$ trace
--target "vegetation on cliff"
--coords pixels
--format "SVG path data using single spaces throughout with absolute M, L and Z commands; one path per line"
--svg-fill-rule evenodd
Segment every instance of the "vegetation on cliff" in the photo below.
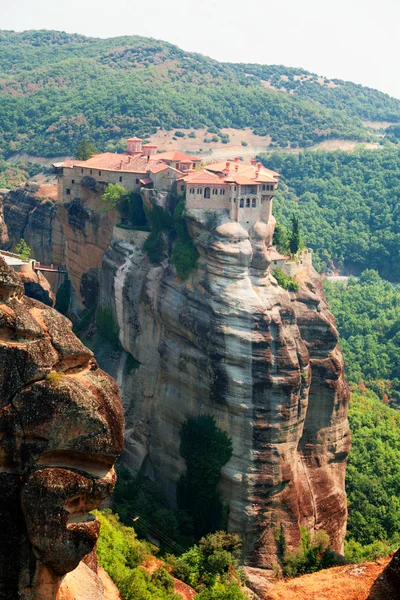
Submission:
M 376 269 L 381 276 L 392 281 L 400 281 L 400 213 L 398 203 L 400 192 L 400 150 L 388 149 L 373 152 L 361 149 L 353 153 L 339 152 L 304 152 L 297 154 L 276 153 L 260 156 L 264 164 L 282 174 L 281 185 L 274 198 L 274 213 L 281 225 L 289 229 L 293 212 L 299 215 L 305 244 L 314 250 L 313 263 L 320 272 L 333 267 L 343 267 L 351 273 L 359 274 L 366 269 Z
M 230 459 L 232 455 L 232 441 L 226 433 L 217 427 L 215 420 L 211 415 L 200 415 L 186 421 L 182 426 L 180 433 L 181 442 L 180 447 L 180 454 L 185 459 L 187 468 L 186 473 L 181 479 L 178 492 L 180 506 L 190 514 L 193 518 L 195 533 L 199 536 L 211 531 L 215 531 L 223 525 L 223 506 L 216 488 L 220 478 L 222 468 Z
M 0 135 L 0 157 L 20 152 L 50 156 L 75 153 L 79 141 L 84 137 L 100 149 L 121 149 L 121 140 L 135 134 L 144 138 L 159 128 L 173 130 L 181 128 L 210 128 L 210 133 L 222 141 L 228 141 L 221 128 L 251 128 L 260 135 L 271 135 L 273 144 L 285 146 L 289 143 L 305 147 L 327 138 L 368 140 L 376 134 L 362 123 L 361 119 L 387 120 L 395 123 L 400 120 L 400 101 L 379 92 L 344 82 L 336 82 L 334 89 L 326 79 L 323 85 L 311 73 L 307 82 L 294 79 L 305 71 L 276 66 L 246 65 L 221 63 L 198 54 L 188 53 L 168 43 L 136 36 L 113 38 L 104 40 L 53 31 L 29 31 L 21 33 L 2 31 L 0 35 L 0 55 L 2 131 Z M 267 89 L 264 82 L 272 80 L 272 88 Z

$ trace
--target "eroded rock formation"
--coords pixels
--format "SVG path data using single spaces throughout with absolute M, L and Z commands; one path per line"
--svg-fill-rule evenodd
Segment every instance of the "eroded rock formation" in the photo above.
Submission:
M 102 258 L 112 234 L 113 225 L 118 221 L 119 215 L 115 212 L 104 212 L 100 193 L 82 185 L 81 198 L 74 198 L 69 202 L 64 204 L 57 202 L 57 190 L 56 186 L 28 183 L 22 187 L 2 195 L 2 202 L 6 227 L 3 227 L 2 215 L 0 211 L 0 244 L 6 249 L 12 249 L 23 237 L 32 250 L 32 256 L 43 265 L 61 265 L 67 268 L 75 294 L 77 308 L 81 308 L 87 298 L 81 296 L 82 278 L 90 278 L 93 290 L 97 283 L 92 280 L 101 266 Z M 48 278 L 55 292 L 63 278 L 49 274 Z
M 19 277 L 0 259 L 0 538 L 0 599 L 55 600 L 63 576 L 77 567 L 83 557 L 92 551 L 99 533 L 99 523 L 87 514 L 112 492 L 115 481 L 114 462 L 121 451 L 123 438 L 123 416 L 118 390 L 112 378 L 98 368 L 91 352 L 72 334 L 70 322 L 53 309 L 37 301 L 23 296 L 23 287 Z
M 229 503 L 229 529 L 243 535 L 245 552 L 251 565 L 267 567 L 275 562 L 277 547 L 274 534 L 282 523 L 289 547 L 299 545 L 300 526 L 313 530 L 323 529 L 328 532 L 334 549 L 342 553 L 347 513 L 344 486 L 345 465 L 350 443 L 347 415 L 348 393 L 334 320 L 328 309 L 317 273 L 310 267 L 298 274 L 299 292 L 289 292 L 279 287 L 271 272 L 269 255 L 275 223 L 272 216 L 268 224 L 259 221 L 249 232 L 228 217 L 194 209 L 186 215 L 191 235 L 200 254 L 199 266 L 186 282 L 179 281 L 167 258 L 159 265 L 150 265 L 139 237 L 134 245 L 114 241 L 104 257 L 101 287 L 102 305 L 110 307 L 119 326 L 122 345 L 140 364 L 139 368 L 121 375 L 127 422 L 125 461 L 134 470 L 143 472 L 161 481 L 172 505 L 176 504 L 176 486 L 186 467 L 179 453 L 179 431 L 183 421 L 190 416 L 207 413 L 214 415 L 218 425 L 229 434 L 233 442 L 233 457 L 223 470 L 220 491 L 225 502 Z

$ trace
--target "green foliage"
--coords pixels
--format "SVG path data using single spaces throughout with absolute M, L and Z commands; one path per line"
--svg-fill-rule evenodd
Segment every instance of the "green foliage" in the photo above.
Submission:
M 143 245 L 143 248 L 146 252 L 149 259 L 151 263 L 155 264 L 160 263 L 163 259 L 165 251 L 165 244 L 162 232 L 161 231 L 157 232 L 152 231 L 151 233 L 145 241 Z
M 118 514 L 122 522 L 127 525 L 131 524 L 134 518 L 139 517 L 136 523 L 138 534 L 143 537 L 156 537 L 163 548 L 175 553 L 180 546 L 187 547 L 192 541 L 191 535 L 193 528 L 193 523 L 185 512 L 178 510 L 173 510 L 168 507 L 162 488 L 158 483 L 140 475 L 133 478 L 130 472 L 123 468 L 118 468 L 118 479 L 113 496 L 113 508 Z
M 27 244 L 23 238 L 21 238 L 19 242 L 16 245 L 16 253 L 21 256 L 21 258 L 26 260 L 30 258 L 31 250 L 31 249 Z
M 98 153 L 98 151 L 94 144 L 87 140 L 85 138 L 79 142 L 75 154 L 75 158 L 82 161 L 86 161 L 92 156 Z
M 67 275 L 66 275 L 63 282 L 60 286 L 56 294 L 55 309 L 62 314 L 67 314 L 70 305 L 71 299 L 71 283 Z
M 179 596 L 175 595 L 171 586 L 171 578 L 164 569 L 159 569 L 151 576 L 139 565 L 146 557 L 151 556 L 151 548 L 149 544 L 138 541 L 133 528 L 122 526 L 117 516 L 108 510 L 102 512 L 94 511 L 101 524 L 101 529 L 97 547 L 97 552 L 99 563 L 108 573 L 119 589 L 125 600 L 179 600 Z
M 131 224 L 136 229 L 148 230 L 147 220 L 143 205 L 143 201 L 139 192 L 131 191 L 125 194 L 121 199 L 119 207 L 121 217 Z
M 381 279 L 376 271 L 366 270 L 359 279 L 349 278 L 347 286 L 324 280 L 324 288 L 330 308 L 335 316 L 341 339 L 340 343 L 344 356 L 346 368 L 346 375 L 350 383 L 356 384 L 360 381 L 364 381 L 368 387 L 374 390 L 382 400 L 392 403 L 400 403 L 400 289 Z
M 210 589 L 206 589 L 195 597 L 199 600 L 246 600 L 247 596 L 245 596 L 241 590 L 240 586 L 236 583 L 225 583 L 218 582 Z
M 299 285 L 295 278 L 287 275 L 283 271 L 279 269 L 275 269 L 272 273 L 277 281 L 279 286 L 287 290 L 292 291 L 298 291 Z
M 251 128 L 259 135 L 270 134 L 281 147 L 290 141 L 305 147 L 327 138 L 343 138 L 367 141 L 375 136 L 374 132 L 363 125 L 361 119 L 400 121 L 400 102 L 377 91 L 341 81 L 336 88 L 320 85 L 314 75 L 311 82 L 278 81 L 276 86 L 294 94 L 265 89 L 264 78 L 279 77 L 288 71 L 283 66 L 237 65 L 221 63 L 198 54 L 187 53 L 166 42 L 134 36 L 103 40 L 54 31 L 18 32 L 4 31 L 0 33 L 0 71 L 2 83 L 0 110 L 2 117 L 2 130 L 0 134 L 0 154 L 7 156 L 20 152 L 50 156 L 75 153 L 79 141 L 91 139 L 100 149 L 123 150 L 123 139 L 135 134 L 147 138 L 159 128 L 173 130 L 215 127 L 218 133 L 222 128 Z
M 286 542 L 281 543 L 281 547 L 285 549 L 282 559 L 282 572 L 285 577 L 293 577 L 307 573 L 312 573 L 322 569 L 333 565 L 334 561 L 334 556 L 330 548 L 330 542 L 328 534 L 322 530 L 316 531 L 313 536 L 307 529 L 301 527 L 301 536 L 300 547 L 289 552 L 286 548 Z M 279 537 L 285 536 L 281 531 Z
M 96 322 L 97 328 L 99 332 L 104 339 L 109 342 L 112 347 L 116 349 L 120 347 L 119 336 L 119 329 L 117 323 L 115 322 L 113 314 L 111 309 L 105 307 L 99 306 L 96 311 Z
M 292 256 L 297 254 L 304 246 L 301 236 L 299 226 L 299 218 L 294 213 L 291 218 L 292 228 L 288 246 Z
M 388 556 L 391 552 L 398 550 L 400 543 L 400 537 L 395 537 L 392 542 L 377 540 L 370 544 L 363 545 L 351 538 L 346 540 L 345 541 L 345 549 L 344 553 L 347 560 L 352 563 L 359 563 L 369 561 L 374 561 L 380 558 Z
M 102 196 L 102 200 L 104 203 L 103 209 L 105 212 L 109 212 L 118 208 L 122 198 L 126 195 L 126 191 L 124 187 L 118 184 L 114 184 L 110 183 L 107 186 L 105 191 Z
M 348 532 L 349 542 L 353 540 L 364 546 L 373 545 L 363 552 L 380 550 L 374 545 L 378 541 L 399 545 L 400 541 L 400 412 L 383 404 L 374 393 L 362 386 L 354 389 L 349 410 L 349 421 L 353 443 L 346 474 L 346 488 L 348 496 L 349 509 Z M 360 552 L 360 547 L 351 543 L 348 553 Z
M 241 538 L 236 534 L 229 534 L 223 531 L 219 531 L 213 534 L 210 534 L 200 540 L 199 544 L 192 547 L 178 558 L 170 555 L 168 561 L 172 567 L 175 576 L 193 587 L 198 591 L 205 589 L 213 588 L 217 583 L 228 583 L 230 578 L 229 573 L 232 568 L 236 566 L 241 550 Z
M 276 222 L 276 225 L 273 238 L 273 243 L 276 247 L 278 251 L 284 254 L 289 251 L 289 233 L 286 227 L 278 222 Z
M 171 260 L 175 267 L 179 277 L 183 280 L 187 279 L 193 269 L 197 268 L 197 265 L 199 254 L 188 231 L 185 219 L 184 218 L 185 203 L 183 198 L 181 198 L 176 207 L 174 214 L 174 221 L 175 227 L 178 237 L 177 241 L 172 251 Z
M 229 437 L 225 432 L 218 428 L 213 417 L 209 415 L 200 415 L 186 421 L 182 426 L 180 433 L 181 442 L 180 447 L 180 453 L 186 462 L 187 472 L 180 480 L 179 501 L 181 508 L 188 511 L 193 518 L 196 534 L 199 536 L 211 531 L 215 531 L 220 527 L 223 515 L 222 503 L 216 490 L 220 477 L 221 468 L 229 461 L 232 455 L 232 443 Z
M 281 173 L 283 177 L 274 199 L 274 213 L 281 225 L 289 228 L 292 213 L 298 214 L 301 222 L 305 244 L 314 250 L 313 261 L 318 270 L 325 271 L 335 265 L 355 274 L 371 268 L 377 270 L 381 276 L 392 281 L 400 281 L 400 213 L 398 199 L 400 195 L 400 151 L 396 149 L 385 149 L 373 152 L 361 149 L 353 153 L 341 152 L 302 152 L 298 154 L 275 153 L 260 157 L 265 165 Z

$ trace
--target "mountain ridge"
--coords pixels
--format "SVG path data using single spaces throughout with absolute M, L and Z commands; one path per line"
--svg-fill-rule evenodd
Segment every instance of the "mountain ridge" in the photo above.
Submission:
M 345 139 L 366 142 L 379 139 L 375 131 L 365 126 L 362 119 L 400 123 L 400 101 L 380 92 L 351 83 L 324 79 L 300 69 L 280 66 L 222 63 L 197 53 L 189 53 L 168 42 L 137 36 L 127 36 L 103 39 L 55 31 L 40 30 L 22 32 L 0 31 L 0 108 L 2 115 L 0 134 L 0 155 L 6 158 L 20 152 L 45 156 L 73 153 L 79 140 L 87 136 L 102 149 L 121 150 L 122 139 L 134 134 L 147 138 L 158 130 L 193 129 L 207 128 L 219 139 L 223 128 L 243 129 L 249 127 L 259 136 L 271 135 L 272 147 L 307 147 L 327 139 Z

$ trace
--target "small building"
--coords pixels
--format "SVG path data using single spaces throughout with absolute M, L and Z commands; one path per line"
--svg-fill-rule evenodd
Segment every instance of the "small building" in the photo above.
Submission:
M 230 218 L 242 224 L 251 226 L 260 219 L 268 223 L 272 210 L 272 198 L 278 184 L 279 174 L 262 167 L 261 163 L 252 160 L 250 164 L 245 164 L 236 157 L 234 161 L 219 162 L 206 165 L 200 171 L 192 171 L 181 178 L 186 196 L 186 209 L 202 209 L 225 210 L 229 212 Z M 180 189 L 180 183 L 178 179 L 178 189 Z

